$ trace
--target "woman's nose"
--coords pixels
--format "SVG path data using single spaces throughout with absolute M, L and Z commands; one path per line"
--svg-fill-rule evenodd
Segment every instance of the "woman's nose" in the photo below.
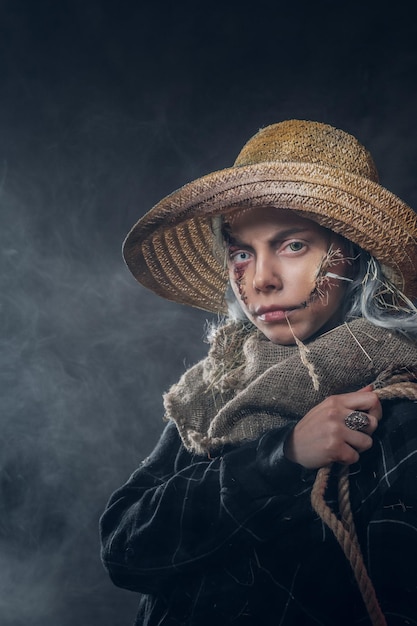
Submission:
M 265 256 L 262 255 L 257 258 L 256 262 L 255 273 L 253 279 L 253 286 L 258 291 L 269 291 L 282 289 L 282 279 L 276 261 L 276 259 L 271 259 L 269 255 Z

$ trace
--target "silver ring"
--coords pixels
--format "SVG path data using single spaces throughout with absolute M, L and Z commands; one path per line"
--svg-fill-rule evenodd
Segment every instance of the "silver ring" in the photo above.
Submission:
M 353 411 L 345 417 L 345 424 L 348 428 L 352 430 L 361 431 L 365 429 L 369 424 L 369 419 L 368 415 L 364 412 L 358 411 Z

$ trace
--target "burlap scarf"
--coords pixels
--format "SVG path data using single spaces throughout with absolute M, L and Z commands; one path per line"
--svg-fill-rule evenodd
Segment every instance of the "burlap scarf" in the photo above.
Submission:
M 249 330 L 234 322 L 219 328 L 215 334 L 207 357 L 188 370 L 177 383 L 164 396 L 166 418 L 175 421 L 186 448 L 199 453 L 207 453 L 225 444 L 256 439 L 267 430 L 284 426 L 303 417 L 309 410 L 330 395 L 354 391 L 379 379 L 379 386 L 389 383 L 389 375 L 393 370 L 417 369 L 417 345 L 401 335 L 376 327 L 362 318 L 341 326 L 309 342 L 305 352 L 297 346 L 282 346 L 273 344 L 253 328 Z

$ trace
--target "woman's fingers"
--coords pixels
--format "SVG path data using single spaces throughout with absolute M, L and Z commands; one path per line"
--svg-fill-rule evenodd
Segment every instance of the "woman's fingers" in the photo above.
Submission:
M 355 408 L 344 416 L 344 422 L 347 428 L 354 431 L 359 431 L 371 435 L 374 433 L 382 416 L 382 407 L 377 395 L 373 392 L 362 390 L 353 394 L 346 394 L 347 404 Z M 362 427 L 360 423 L 362 414 L 366 423 Z M 354 427 L 356 421 L 357 427 Z
M 360 453 L 364 452 L 372 447 L 373 441 L 372 436 L 366 432 L 354 431 L 350 431 L 345 438 L 345 442 L 350 446 Z
M 296 426 L 285 447 L 286 456 L 292 460 L 308 468 L 318 468 L 333 462 L 339 462 L 345 464 L 351 464 L 357 462 L 359 458 L 359 454 L 369 449 L 372 445 L 372 435 L 375 431 L 382 416 L 382 407 L 377 395 L 366 387 L 362 390 L 350 393 L 331 396 L 312 409 Z M 362 430 L 354 430 L 346 424 L 346 417 L 362 413 L 366 415 L 368 424 Z
M 382 416 L 382 408 L 378 397 L 374 391 L 361 390 L 359 391 L 347 394 L 342 394 L 338 396 L 332 396 L 332 397 L 341 409 L 345 407 L 346 409 L 362 411 L 375 416 L 379 420 Z

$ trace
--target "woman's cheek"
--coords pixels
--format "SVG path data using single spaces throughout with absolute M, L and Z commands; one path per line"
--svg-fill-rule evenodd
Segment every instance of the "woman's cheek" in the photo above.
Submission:
M 245 304 L 247 303 L 246 286 L 245 273 L 245 266 L 235 266 L 233 270 L 233 274 L 234 282 L 236 286 L 241 301 Z

